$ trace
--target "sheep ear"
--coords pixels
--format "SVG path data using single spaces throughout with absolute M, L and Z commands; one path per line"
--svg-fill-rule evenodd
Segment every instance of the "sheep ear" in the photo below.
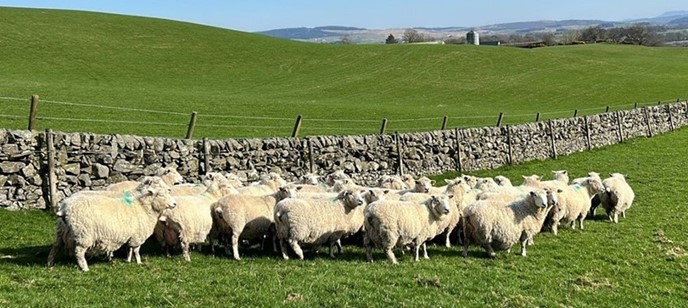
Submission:
M 444 179 L 445 183 L 449 185 L 453 185 L 454 183 L 454 181 L 450 179 L 445 179 L 445 181 Z
M 153 188 L 148 188 L 146 192 L 148 196 L 149 195 L 153 195 L 155 194 L 155 190 L 151 189 Z
M 523 180 L 524 179 L 528 179 L 528 177 L 524 175 L 522 175 Z
M 538 196 L 537 195 L 535 191 L 530 191 L 530 196 L 534 197 Z
M 384 189 L 383 194 L 387 194 L 391 191 L 389 190 L 385 190 Z
M 453 199 L 454 197 L 453 193 L 452 195 L 448 195 L 449 200 L 450 199 Z
M 557 190 L 558 193 L 562 193 L 564 191 L 560 188 L 558 189 Z
M 304 186 L 302 185 L 298 185 L 300 186 L 296 186 L 296 189 L 297 191 L 302 189 Z
M 563 170 L 563 174 L 568 174 L 567 171 L 568 170 Z
M 435 180 L 431 180 L 431 185 L 433 185 L 433 187 L 436 183 L 436 181 Z

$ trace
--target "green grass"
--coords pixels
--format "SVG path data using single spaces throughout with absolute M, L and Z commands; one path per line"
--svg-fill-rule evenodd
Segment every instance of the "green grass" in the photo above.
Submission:
M 676 174 L 685 163 L 688 149 L 681 140 L 688 140 L 688 128 L 650 138 L 636 138 L 621 144 L 547 161 L 539 161 L 475 174 L 482 176 L 507 175 L 517 184 L 520 175 L 535 173 L 549 175 L 550 170 L 567 169 L 574 178 L 591 171 L 625 173 L 637 196 L 633 206 L 619 224 L 610 224 L 602 214 L 587 222 L 585 231 L 562 228 L 558 237 L 548 233 L 538 235 L 526 258 L 502 253 L 494 260 L 487 259 L 483 249 L 471 247 L 468 258 L 461 258 L 459 248 L 429 247 L 430 260 L 410 261 L 408 255 L 401 258 L 398 266 L 390 265 L 379 250 L 375 253 L 376 264 L 367 264 L 362 249 L 350 247 L 339 260 L 329 260 L 323 252 L 317 256 L 310 253 L 305 261 L 291 260 L 285 261 L 270 253 L 263 253 L 254 249 L 244 252 L 243 261 L 236 262 L 223 256 L 194 252 L 191 263 L 185 264 L 178 255 L 170 259 L 158 254 L 153 244 L 146 249 L 143 265 L 125 264 L 119 255 L 113 263 L 91 259 L 91 273 L 79 272 L 74 260 L 61 256 L 53 269 L 44 268 L 44 263 L 53 237 L 54 217 L 41 211 L 18 212 L 0 211 L 3 235 L 0 239 L 0 306 L 120 306 L 125 305 L 148 306 L 272 306 L 286 304 L 301 306 L 426 306 L 430 303 L 442 306 L 478 306 L 671 307 L 683 306 L 688 299 L 688 233 L 685 197 L 688 193 L 688 180 Z M 435 179 L 455 176 L 448 173 Z
M 499 112 L 505 112 L 505 123 L 532 121 L 536 112 L 544 112 L 543 119 L 570 116 L 576 108 L 582 114 L 599 113 L 608 105 L 629 108 L 635 102 L 646 103 L 687 97 L 685 75 L 688 68 L 688 49 L 606 45 L 573 46 L 533 49 L 481 46 L 431 45 L 320 45 L 281 40 L 253 34 L 165 20 L 95 13 L 37 9 L 0 8 L 0 54 L 3 58 L 0 73 L 0 97 L 27 98 L 23 101 L 0 100 L 3 112 L 0 116 L 0 127 L 26 128 L 28 113 L 28 97 L 33 93 L 41 95 L 38 129 L 166 136 L 180 137 L 184 135 L 191 110 L 199 113 L 195 137 L 257 137 L 290 135 L 297 114 L 304 116 L 301 135 L 354 134 L 377 133 L 382 118 L 390 119 L 388 131 L 438 130 L 444 115 L 449 116 L 448 127 L 494 125 Z M 175 112 L 179 114 L 162 114 L 62 105 L 47 101 L 79 103 Z M 48 118 L 70 118 L 83 120 L 57 120 Z M 424 118 L 429 120 L 399 121 Z

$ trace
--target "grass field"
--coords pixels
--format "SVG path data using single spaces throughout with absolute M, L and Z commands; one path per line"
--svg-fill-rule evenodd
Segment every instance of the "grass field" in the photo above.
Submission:
M 526 258 L 503 253 L 493 260 L 487 259 L 482 249 L 471 247 L 468 258 L 461 258 L 459 248 L 429 247 L 430 259 L 415 263 L 406 256 L 401 258 L 398 266 L 390 265 L 379 250 L 375 253 L 376 264 L 367 264 L 363 249 L 350 247 L 338 260 L 330 260 L 324 252 L 317 256 L 310 253 L 304 261 L 282 260 L 275 255 L 252 250 L 245 251 L 243 261 L 236 262 L 218 254 L 192 252 L 192 263 L 185 264 L 178 255 L 170 259 L 159 254 L 153 244 L 145 248 L 143 265 L 125 264 L 119 255 L 113 263 L 91 259 L 91 273 L 79 272 L 74 261 L 62 256 L 54 269 L 46 269 L 44 263 L 53 237 L 54 217 L 44 212 L 0 212 L 3 234 L 0 238 L 0 306 L 121 306 L 125 305 L 148 306 L 272 306 L 286 304 L 301 306 L 482 306 L 665 307 L 684 306 L 688 298 L 688 229 L 685 224 L 688 218 L 685 197 L 688 193 L 688 180 L 676 174 L 688 153 L 684 140 L 688 140 L 688 128 L 652 138 L 637 138 L 622 144 L 542 162 L 534 162 L 502 169 L 476 173 L 481 176 L 508 175 L 515 183 L 524 174 L 548 174 L 551 170 L 568 169 L 574 178 L 590 171 L 625 173 L 637 196 L 634 205 L 617 225 L 609 223 L 600 211 L 594 219 L 588 220 L 584 231 L 563 228 L 558 237 L 548 233 L 538 235 Z
M 64 131 L 82 131 L 179 137 L 184 135 L 191 110 L 200 113 L 195 137 L 256 137 L 289 135 L 298 114 L 305 116 L 301 135 L 368 134 L 377 132 L 382 118 L 390 119 L 388 131 L 409 131 L 439 129 L 443 116 L 449 116 L 448 127 L 495 125 L 498 112 L 505 112 L 505 123 L 532 121 L 536 112 L 543 112 L 543 119 L 570 116 L 576 108 L 582 114 L 599 113 L 608 105 L 629 109 L 635 102 L 646 103 L 687 97 L 685 73 L 688 69 L 688 48 L 652 48 L 611 45 L 572 46 L 532 49 L 480 46 L 434 45 L 320 45 L 281 40 L 258 35 L 165 20 L 83 12 L 30 9 L 0 8 L 0 53 L 3 59 L 0 74 L 0 97 L 20 98 L 24 101 L 1 99 L 0 127 L 26 128 L 28 113 L 28 98 L 32 93 L 41 95 L 38 127 Z M 58 104 L 64 102 L 161 111 L 165 113 L 110 109 Z

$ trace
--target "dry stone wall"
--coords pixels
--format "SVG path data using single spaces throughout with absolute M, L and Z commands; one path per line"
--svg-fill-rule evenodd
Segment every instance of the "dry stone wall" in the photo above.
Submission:
M 471 128 L 389 135 L 343 136 L 316 136 L 305 138 L 234 139 L 218 140 L 191 140 L 121 135 L 103 135 L 84 133 L 52 133 L 54 140 L 54 162 L 57 181 L 55 198 L 56 202 L 82 189 L 101 189 L 110 184 L 124 180 L 136 180 L 143 176 L 152 175 L 161 167 L 175 166 L 188 182 L 198 182 L 201 176 L 209 171 L 235 172 L 246 182 L 254 181 L 267 172 L 278 172 L 290 181 L 310 172 L 324 175 L 335 170 L 344 170 L 361 183 L 371 184 L 382 175 L 404 173 L 419 175 L 437 174 L 449 171 L 467 172 L 536 160 L 541 160 L 616 143 L 629 138 L 661 134 L 688 124 L 688 103 L 678 102 L 673 104 L 647 107 L 588 116 L 498 127 Z M 0 207 L 10 209 L 45 209 L 50 203 L 48 172 L 47 132 L 0 130 Z

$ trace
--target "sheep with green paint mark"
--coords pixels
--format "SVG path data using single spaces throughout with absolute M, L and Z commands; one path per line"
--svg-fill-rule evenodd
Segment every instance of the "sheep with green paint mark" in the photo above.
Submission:
M 116 250 L 126 244 L 130 247 L 127 262 L 131 261 L 133 254 L 137 263 L 141 263 L 139 252 L 141 246 L 152 234 L 161 212 L 166 209 L 175 207 L 176 203 L 170 192 L 170 187 L 157 177 L 146 177 L 135 190 L 125 193 L 120 197 L 112 197 L 108 195 L 100 195 L 76 193 L 60 202 L 57 219 L 63 221 L 57 224 L 56 238 L 48 257 L 48 265 L 52 266 L 57 252 L 66 244 L 65 240 L 73 244 L 74 252 L 79 268 L 84 271 L 89 270 L 85 257 L 87 252 L 96 253 L 103 253 L 109 256 Z

